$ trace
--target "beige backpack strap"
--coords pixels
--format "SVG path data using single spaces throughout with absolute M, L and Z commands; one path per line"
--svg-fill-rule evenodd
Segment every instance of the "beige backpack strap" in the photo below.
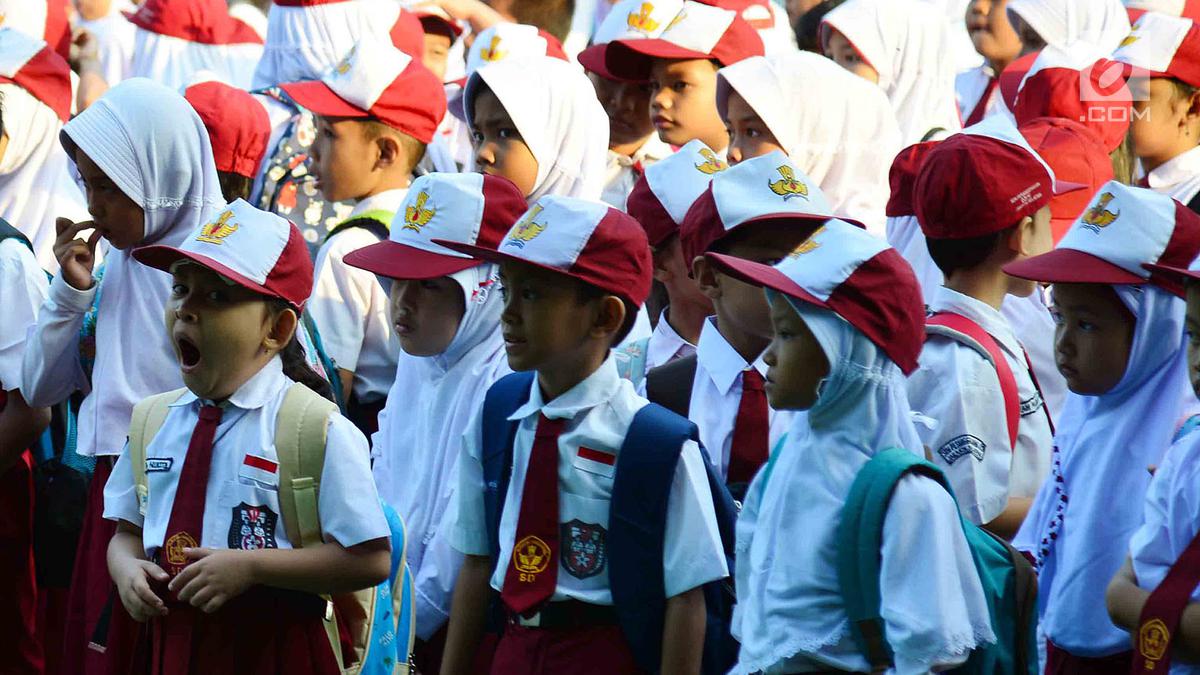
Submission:
M 147 445 L 154 437 L 162 426 L 169 411 L 169 406 L 188 390 L 185 387 L 146 398 L 135 405 L 132 412 L 128 435 L 129 455 L 138 503 L 139 513 L 145 515 L 149 496 L 147 475 L 145 470 Z
M 338 410 L 336 405 L 302 384 L 294 383 L 289 387 L 276 419 L 275 445 L 280 467 L 280 479 L 279 500 L 286 533 L 293 546 L 297 548 L 315 546 L 322 542 L 318 505 L 319 484 L 324 465 L 326 437 L 330 415 Z

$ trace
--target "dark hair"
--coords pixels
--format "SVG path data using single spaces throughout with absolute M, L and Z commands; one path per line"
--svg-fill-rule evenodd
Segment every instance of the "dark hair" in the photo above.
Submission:
M 826 14 L 846 1 L 844 0 L 825 0 L 798 18 L 793 27 L 797 39 L 798 45 L 801 50 L 823 54 L 820 32 L 821 24 Z
M 615 347 L 627 338 L 637 321 L 639 308 L 629 300 L 621 296 L 617 296 L 624 306 L 625 314 L 622 325 L 614 335 L 611 346 Z M 615 294 L 580 280 L 577 284 L 580 302 L 585 303 L 600 299 Z
M 251 190 L 253 182 L 252 178 L 231 172 L 223 172 L 219 171 L 218 176 L 221 193 L 226 202 L 232 202 L 239 199 L 249 200 Z
M 305 348 L 299 338 L 299 332 L 306 330 L 302 318 L 302 313 L 298 312 L 290 303 L 278 298 L 268 298 L 270 310 L 274 316 L 288 308 L 297 313 L 298 320 L 295 332 L 289 342 L 280 353 L 284 375 L 290 379 L 308 387 L 323 397 L 336 403 L 330 383 L 311 368 L 307 360 Z
M 411 174 L 426 154 L 426 144 L 406 133 L 377 120 L 370 119 L 362 122 L 365 136 L 368 141 L 373 141 L 386 135 L 396 140 L 407 164 L 404 168 L 406 174 Z
M 1016 225 L 984 236 L 961 239 L 933 239 L 929 237 L 926 241 L 928 250 L 933 261 L 946 277 L 961 269 L 969 269 L 980 265 L 993 253 L 997 246 L 1014 232 Z
M 565 41 L 570 31 L 571 24 L 575 9 L 575 0 L 513 0 L 509 10 L 513 18 L 517 23 L 533 25 L 551 34 L 561 42 Z
M 1200 87 L 1193 86 L 1177 78 L 1168 78 L 1168 81 L 1173 85 L 1174 91 L 1173 93 L 1176 100 L 1183 100 L 1191 98 L 1195 94 L 1200 91 Z

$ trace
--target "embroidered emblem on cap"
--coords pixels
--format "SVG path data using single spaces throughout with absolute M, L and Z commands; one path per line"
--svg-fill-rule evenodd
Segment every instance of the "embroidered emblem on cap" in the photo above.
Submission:
M 437 212 L 435 208 L 423 208 L 430 197 L 427 192 L 423 191 L 418 194 L 415 204 L 405 209 L 405 214 L 404 223 L 401 229 L 412 230 L 418 232 L 434 217 Z
M 802 182 L 796 179 L 794 169 L 790 166 L 785 164 L 780 166 L 776 169 L 781 176 L 781 179 L 777 181 L 767 181 L 772 192 L 783 197 L 785 201 L 793 197 L 801 197 L 807 200 L 809 191 L 807 186 Z
M 1118 48 L 1122 48 L 1130 45 L 1138 41 L 1141 38 L 1135 33 L 1131 33 L 1123 39 Z
M 522 220 L 518 222 L 509 236 L 509 240 L 504 245 L 518 248 L 522 248 L 539 235 L 546 229 L 546 225 L 535 223 L 534 219 L 542 212 L 543 208 L 540 204 L 534 206 Z
M 1099 233 L 1101 229 L 1110 225 L 1118 219 L 1120 215 L 1120 211 L 1113 212 L 1106 209 L 1107 205 L 1114 199 L 1114 193 L 1107 192 L 1102 194 L 1096 204 L 1087 210 L 1081 218 L 1084 228 Z
M 480 53 L 480 58 L 485 61 L 490 62 L 501 60 L 507 55 L 507 51 L 500 50 L 501 37 L 497 35 L 493 35 L 488 47 L 484 48 Z
M 345 75 L 352 67 L 355 54 L 358 46 L 354 46 L 339 63 L 335 68 L 335 72 L 340 75 Z
M 699 171 L 707 175 L 712 175 L 728 169 L 727 163 L 722 160 L 709 148 L 700 148 L 699 153 L 706 161 L 694 166 Z
M 630 12 L 627 17 L 627 24 L 630 29 L 647 34 L 651 33 L 658 27 L 659 22 L 652 19 L 651 15 L 654 9 L 653 3 L 643 2 L 638 12 Z
M 227 210 L 215 220 L 204 225 L 201 230 L 201 234 L 195 238 L 199 241 L 219 245 L 223 243 L 223 240 L 234 232 L 239 228 L 239 224 L 229 222 L 234 215 L 232 210 Z
M 515 545 L 513 552 L 513 563 L 520 575 L 520 581 L 530 583 L 535 581 L 537 575 L 546 570 L 550 561 L 550 547 L 538 536 L 528 535 Z
M 812 252 L 821 246 L 820 242 L 816 241 L 816 237 L 825 230 L 825 226 L 821 226 L 812 233 L 808 238 L 789 253 L 788 257 L 793 258 L 797 258 L 801 256 Z
M 1164 622 L 1156 618 L 1142 625 L 1139 630 L 1138 641 L 1139 650 L 1142 657 L 1146 659 L 1146 668 L 1152 668 L 1154 664 L 1166 655 L 1171 636 Z

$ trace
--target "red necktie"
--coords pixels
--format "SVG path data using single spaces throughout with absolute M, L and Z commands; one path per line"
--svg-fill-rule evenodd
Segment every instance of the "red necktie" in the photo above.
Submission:
M 764 389 L 763 377 L 756 369 L 751 368 L 742 372 L 742 395 L 734 425 L 729 464 L 726 483 L 731 485 L 749 483 L 759 468 L 768 459 L 769 445 L 769 422 L 767 401 Z
M 183 570 L 187 563 L 182 549 L 198 547 L 202 537 L 206 490 L 210 471 L 214 437 L 222 415 L 222 408 L 210 405 L 202 405 L 199 411 L 199 419 L 192 433 L 177 488 L 162 548 L 159 553 L 160 565 L 173 577 Z
M 513 551 L 508 566 L 501 595 L 504 604 L 513 612 L 519 614 L 531 613 L 552 597 L 556 588 L 559 552 L 558 447 L 558 439 L 567 420 L 551 420 L 540 414 L 526 474 Z

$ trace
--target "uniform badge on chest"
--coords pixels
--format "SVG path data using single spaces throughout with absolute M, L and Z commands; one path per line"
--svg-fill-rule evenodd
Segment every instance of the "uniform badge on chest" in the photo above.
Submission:
M 599 574 L 604 570 L 606 562 L 606 530 L 598 524 L 589 524 L 575 519 L 561 525 L 561 540 L 563 544 L 561 554 L 561 564 L 574 578 L 585 579 Z
M 277 514 L 265 506 L 251 506 L 243 502 L 232 508 L 232 519 L 228 536 L 227 548 L 239 550 L 254 550 L 278 548 L 276 538 Z

